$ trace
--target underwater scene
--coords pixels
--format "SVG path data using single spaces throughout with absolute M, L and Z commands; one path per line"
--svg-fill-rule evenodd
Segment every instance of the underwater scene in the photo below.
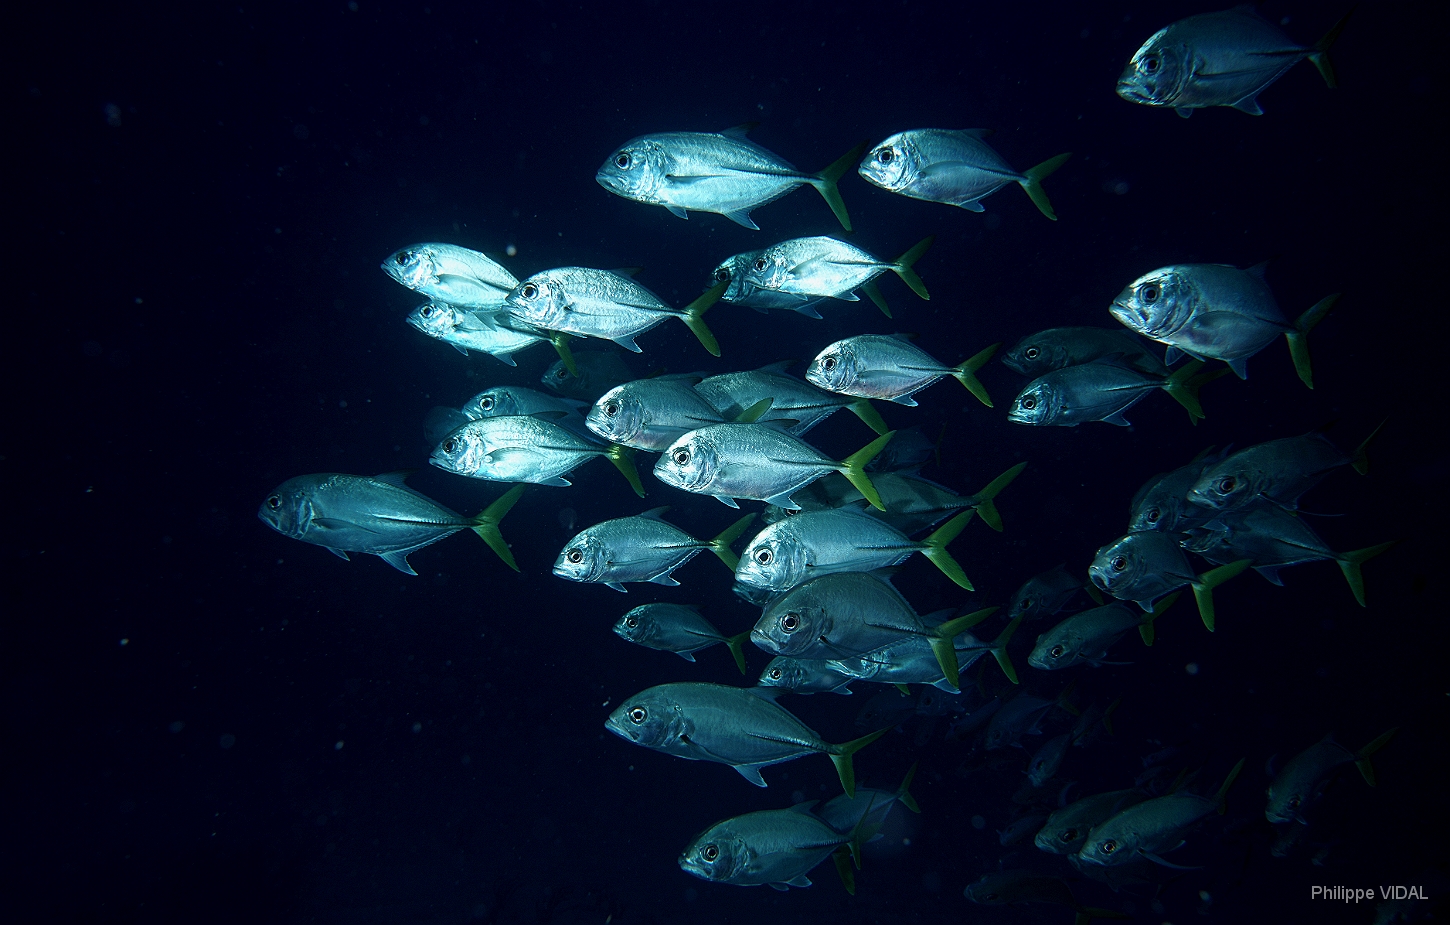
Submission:
M 1445 919 L 1450 886 L 1444 532 L 1450 444 L 1445 432 L 1442 9 L 1428 4 L 1066 4 L 1026 8 L 918 3 L 752 6 L 356 3 L 275 7 L 28 9 L 11 32 L 20 331 L 5 343 L 9 437 L 0 453 L 11 495 L 5 670 L 12 790 L 6 919 L 13 922 L 646 923 L 1432 922 Z

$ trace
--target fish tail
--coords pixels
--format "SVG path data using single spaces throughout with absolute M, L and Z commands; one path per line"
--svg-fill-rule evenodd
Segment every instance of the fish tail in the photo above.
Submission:
M 1025 469 L 1027 463 L 1024 461 L 1013 466 L 999 475 L 973 497 L 973 507 L 985 523 L 997 532 L 1003 532 L 1004 526 L 999 512 L 995 504 L 995 497 Z
M 1113 701 L 1106 710 L 1101 720 L 1106 731 L 1111 735 L 1115 735 L 1111 720 L 1112 715 L 1122 702 L 1121 697 Z
M 1018 676 L 1007 649 L 1007 645 L 1024 617 L 1018 616 L 1011 621 L 993 642 L 991 651 L 1000 668 L 1011 683 L 1020 684 Z
M 1293 328 L 1286 332 L 1286 337 L 1296 371 L 1300 379 L 1308 388 L 1313 389 L 1312 369 L 1308 350 L 1307 337 L 1310 332 L 1328 313 L 1340 297 L 1341 293 L 1335 293 L 1322 299 L 1302 314 L 1296 321 Z
M 935 235 L 930 235 L 920 241 L 903 254 L 892 263 L 892 268 L 909 287 L 923 300 L 929 300 L 930 296 L 923 282 L 912 268 L 913 264 L 929 249 L 935 239 Z
M 841 472 L 872 506 L 881 511 L 885 510 L 879 494 L 863 467 L 876 457 L 894 435 L 894 430 L 881 435 L 858 451 L 839 463 Z
M 743 644 L 751 635 L 752 631 L 748 630 L 739 634 L 724 638 L 724 642 L 731 653 L 742 675 L 747 673 L 745 658 L 743 652 Z
M 769 411 L 773 404 L 774 399 L 767 397 L 755 403 L 741 411 L 734 421 L 738 423 L 755 423 Z
M 1201 373 L 1204 363 L 1195 359 L 1169 375 L 1162 387 L 1187 410 L 1193 423 L 1205 418 L 1198 393 L 1201 386 L 1227 373 L 1228 369 L 1221 369 L 1206 373 Z
M 717 340 L 703 320 L 704 313 L 719 300 L 730 283 L 726 280 L 718 283 L 685 307 L 680 317 L 711 355 L 717 357 L 721 355 Z
M 1376 776 L 1370 757 L 1392 739 L 1397 732 L 1399 727 L 1394 727 L 1383 733 L 1355 753 L 1355 764 L 1369 786 L 1376 787 Z
M 1076 683 L 1075 679 L 1066 686 L 1057 699 L 1056 705 L 1070 714 L 1074 716 L 1081 716 L 1081 711 L 1071 702 L 1071 696 L 1075 689 Z
M 519 570 L 508 544 L 504 539 L 499 529 L 499 523 L 523 493 L 524 485 L 516 485 L 472 519 L 471 529 L 486 542 L 505 563 L 516 572 Z
M 975 373 L 990 360 L 1002 343 L 998 342 L 980 351 L 953 368 L 950 373 L 983 404 L 990 409 L 994 406 L 985 388 L 976 377 Z
M 955 689 L 959 690 L 960 670 L 954 643 L 955 636 L 971 628 L 984 620 L 999 608 L 989 607 L 945 622 L 937 626 L 932 632 L 930 640 L 931 647 L 945 678 Z
M 862 398 L 852 402 L 846 406 L 860 419 L 869 426 L 878 434 L 883 435 L 888 432 L 888 428 L 877 410 L 868 399 Z
M 1152 607 L 1145 615 L 1138 628 L 1141 638 L 1146 646 L 1152 646 L 1155 638 L 1154 623 L 1159 616 L 1173 605 L 1181 595 L 1182 591 L 1176 591 L 1170 595 L 1154 603 Z
M 894 317 L 879 288 L 875 280 L 868 280 L 859 287 L 883 313 L 889 320 Z
M 729 547 L 740 536 L 755 517 L 754 513 L 743 516 L 733 523 L 709 542 L 708 546 L 715 555 L 721 559 L 733 573 L 738 566 L 738 558 Z
M 896 790 L 896 799 L 911 812 L 919 814 L 921 810 L 915 798 L 910 792 L 910 787 L 918 767 L 918 763 L 913 763 L 907 772 L 902 782 Z
M 975 513 L 972 508 L 952 518 L 923 541 L 927 546 L 921 551 L 931 561 L 950 579 L 965 590 L 974 591 L 974 587 L 959 564 L 945 547 L 958 536 Z
M 855 794 L 855 781 L 852 755 L 873 742 L 889 731 L 888 727 L 843 744 L 827 746 L 827 752 L 835 766 L 845 794 L 852 799 Z
M 1105 601 L 1100 590 L 1090 580 L 1082 586 L 1085 591 L 1097 606 L 1103 606 Z
M 1394 546 L 1399 541 L 1391 541 L 1373 546 L 1341 554 L 1337 557 L 1337 561 L 1360 607 L 1367 607 L 1361 567 L 1363 563 Z
M 604 454 L 615 466 L 627 480 L 639 498 L 645 497 L 645 492 L 640 481 L 639 475 L 633 460 L 634 451 L 630 448 L 616 444 L 612 444 Z
M 855 886 L 854 871 L 852 867 L 853 855 L 851 846 L 843 844 L 835 849 L 831 856 L 843 886 L 849 895 L 855 896 Z
M 837 180 L 858 163 L 861 156 L 869 146 L 870 141 L 863 141 L 824 169 L 807 180 L 823 197 L 845 230 L 849 232 L 853 230 L 844 202 L 840 195 Z
M 1384 420 L 1356 447 L 1351 458 L 1351 466 L 1362 475 L 1368 475 L 1369 469 L 1369 461 L 1367 453 L 1367 448 L 1370 443 L 1384 427 L 1388 419 Z
M 1191 583 L 1202 621 L 1210 633 L 1215 630 L 1216 619 L 1212 594 L 1213 589 L 1239 574 L 1252 564 L 1252 559 L 1242 559 L 1210 570 L 1197 576 L 1197 580 Z
M 565 367 L 571 376 L 578 376 L 576 363 L 568 344 L 571 336 L 564 332 L 548 332 L 550 341 L 556 350 Z
M 1313 62 L 1330 89 L 1338 88 L 1337 78 L 1328 55 L 1329 50 L 1354 12 L 1353 7 L 1313 46 L 1313 50 L 1308 56 L 1309 60 Z
M 1025 171 L 1022 180 L 1018 181 L 1037 208 L 1050 220 L 1056 221 L 1057 217 L 1049 200 L 1041 181 L 1061 167 L 1072 155 L 1068 152 L 1053 157 Z
M 1226 797 L 1227 793 L 1239 774 L 1246 760 L 1241 758 L 1231 770 L 1213 798 L 1218 807 L 1217 811 L 1219 815 L 1224 815 L 1226 811 Z

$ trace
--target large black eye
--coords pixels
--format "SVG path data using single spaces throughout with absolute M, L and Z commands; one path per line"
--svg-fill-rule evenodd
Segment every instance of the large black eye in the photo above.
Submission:
M 711 844 L 704 846 L 701 852 L 702 857 L 708 862 L 713 862 L 719 857 L 719 851 L 716 845 Z
M 1028 360 L 1036 359 L 1039 355 L 1040 351 L 1035 347 L 1029 347 L 1024 351 L 1024 355 Z
M 569 562 L 577 564 L 583 560 L 583 554 L 581 550 L 577 548 L 572 548 L 566 552 L 566 558 Z
M 521 289 L 520 293 L 523 299 L 531 300 L 537 297 L 538 293 L 538 286 L 532 283 L 526 283 Z
M 456 446 L 456 442 L 451 438 L 443 440 L 441 447 L 444 453 L 452 453 Z
M 1128 561 L 1125 557 L 1120 555 L 1113 558 L 1110 564 L 1114 571 L 1121 572 L 1127 569 Z
M 433 306 L 430 304 L 422 307 L 421 312 L 420 311 L 422 317 L 427 318 L 431 317 L 433 313 Z
M 1035 409 L 1037 403 L 1035 398 L 1029 396 L 1022 398 L 1020 403 L 1022 408 L 1026 410 L 1031 410 Z
M 627 151 L 621 151 L 614 157 L 614 162 L 619 169 L 629 169 L 633 161 L 632 157 Z
M 1153 304 L 1161 297 L 1161 287 L 1156 283 L 1146 283 L 1140 288 L 1139 293 L 1142 300 L 1145 304 Z
M 721 282 L 729 280 L 731 277 L 730 271 L 722 267 L 715 270 L 714 275 L 715 280 Z
M 1060 644 L 1053 646 L 1049 653 L 1052 658 L 1060 658 L 1066 651 L 1065 646 Z
M 482 411 L 487 412 L 492 411 L 495 405 L 495 399 L 491 396 L 487 396 L 480 399 L 480 407 Z
M 645 722 L 648 716 L 646 709 L 638 706 L 629 711 L 627 715 L 631 722 L 637 725 Z
M 780 620 L 780 625 L 783 631 L 788 634 L 795 632 L 800 626 L 801 621 L 799 613 L 793 612 L 789 612 L 782 616 Z
M 1149 524 L 1157 523 L 1161 516 L 1161 512 L 1159 508 L 1155 506 L 1150 508 L 1146 513 L 1146 518 Z
M 1235 490 L 1237 483 L 1235 477 L 1225 477 L 1220 479 L 1217 485 L 1217 490 L 1222 493 L 1227 494 Z
M 625 623 L 628 628 L 638 628 L 638 619 L 635 617 L 627 617 Z
M 892 163 L 894 159 L 894 151 L 890 148 L 882 148 L 876 155 L 878 162 L 884 165 Z
M 773 556 L 770 550 L 766 548 L 759 549 L 754 557 L 759 564 L 763 565 L 767 565 L 772 561 Z
M 1113 840 L 1107 840 L 1101 843 L 1100 848 L 1101 852 L 1106 855 L 1111 855 L 1117 850 L 1118 844 Z
M 1076 840 L 1078 836 L 1078 832 L 1075 828 L 1070 828 L 1061 832 L 1059 837 L 1062 842 L 1066 843 L 1070 843 Z
M 603 410 L 606 415 L 611 417 L 617 415 L 620 409 L 620 404 L 616 401 L 609 401 L 603 406 Z
M 395 257 L 395 262 L 401 266 L 405 265 L 412 260 L 413 256 L 412 252 L 401 251 Z
M 837 364 L 837 359 L 833 356 L 828 356 L 823 358 L 821 364 L 822 368 L 828 372 L 833 370 Z
M 1287 805 L 1292 809 L 1297 808 L 1301 805 L 1301 798 L 1298 796 L 1294 796 L 1287 801 Z
M 676 465 L 685 466 L 689 461 L 690 457 L 690 452 L 686 449 L 682 448 L 677 450 L 672 454 L 672 458 Z
M 556 372 L 555 377 L 562 381 L 570 377 L 566 367 L 561 366 Z
M 275 495 L 268 498 L 266 501 L 268 508 L 272 510 L 277 510 L 280 506 L 280 497 Z
M 1149 75 L 1157 73 L 1161 67 L 1161 59 L 1156 55 L 1150 55 L 1143 58 L 1141 62 L 1142 70 Z
M 777 667 L 770 670 L 769 675 L 770 678 L 777 681 L 781 679 L 782 675 L 781 669 Z
M 768 267 L 769 263 L 765 257 L 758 257 L 753 264 L 755 270 L 758 272 L 763 272 Z

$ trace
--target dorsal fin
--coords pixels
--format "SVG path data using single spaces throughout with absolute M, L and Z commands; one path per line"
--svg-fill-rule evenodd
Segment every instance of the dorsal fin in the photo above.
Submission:
M 723 130 L 719 134 L 723 136 L 740 140 L 745 140 L 748 133 L 759 125 L 759 121 L 751 121 L 739 124 Z
M 1269 261 L 1265 260 L 1244 269 L 1245 272 L 1257 278 L 1263 282 L 1266 278 L 1266 271 Z
M 663 521 L 662 515 L 670 510 L 670 506 L 666 505 L 650 509 L 638 515 L 639 517 Z
M 406 487 L 405 480 L 410 476 L 418 471 L 416 467 L 382 473 L 374 476 L 375 480 L 400 488 Z

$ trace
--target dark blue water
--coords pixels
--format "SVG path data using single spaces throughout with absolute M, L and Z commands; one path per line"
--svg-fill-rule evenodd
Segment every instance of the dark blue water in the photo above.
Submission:
M 1153 30 L 1203 8 L 1179 3 L 972 9 L 925 4 L 819 5 L 428 6 L 361 3 L 157 14 L 114 8 L 25 13 L 9 30 L 11 290 L 3 464 L 8 500 L 5 674 L 9 795 L 5 904 L 9 921 L 424 922 L 1068 922 L 1061 906 L 972 907 L 961 890 L 987 870 L 1024 866 L 1069 878 L 1080 900 L 1152 922 L 1372 922 L 1373 907 L 1311 899 L 1311 886 L 1422 886 L 1431 897 L 1412 914 L 1444 916 L 1446 799 L 1444 281 L 1443 18 L 1427 4 L 1363 4 L 1333 50 L 1341 90 L 1300 64 L 1263 95 L 1264 117 L 1216 108 L 1182 120 L 1113 95 L 1121 64 Z M 670 679 L 743 683 L 723 649 L 702 652 L 696 665 L 620 642 L 608 628 L 626 608 L 653 600 L 697 603 L 730 634 L 757 619 L 711 556 L 680 569 L 681 588 L 577 586 L 549 574 L 570 514 L 579 526 L 669 503 L 674 523 L 710 537 L 736 515 L 651 480 L 643 503 L 604 462 L 580 468 L 573 488 L 531 488 L 503 525 L 523 572 L 515 574 L 466 534 L 414 554 L 415 579 L 358 554 L 349 563 L 272 533 L 253 516 L 266 491 L 290 476 L 326 470 L 368 474 L 421 465 L 412 485 L 463 512 L 481 509 L 500 489 L 427 468 L 422 416 L 494 384 L 532 385 L 554 356 L 536 346 L 513 368 L 427 340 L 402 322 L 417 299 L 376 269 L 396 247 L 434 239 L 501 253 L 518 276 L 556 265 L 643 266 L 638 279 L 677 304 L 694 297 L 723 257 L 790 237 L 838 231 L 826 204 L 807 188 L 755 212 L 760 233 L 702 213 L 687 220 L 609 195 L 592 175 L 618 143 L 646 131 L 719 129 L 756 120 L 755 141 L 814 171 L 863 140 L 918 126 L 995 128 L 991 143 L 1019 169 L 1069 150 L 1075 157 L 1045 183 L 1061 220 L 1049 223 L 1017 189 L 1003 189 L 980 215 L 890 195 L 850 175 L 841 183 L 861 247 L 891 257 L 929 233 L 937 242 L 917 266 L 932 300 L 884 279 L 895 323 L 867 303 L 833 306 L 824 321 L 717 306 L 707 318 L 724 350 L 716 361 L 673 321 L 643 336 L 633 371 L 720 372 L 801 358 L 848 334 L 905 332 L 946 362 L 1056 324 L 1110 325 L 1107 303 L 1133 277 L 1169 262 L 1269 263 L 1269 282 L 1290 316 L 1335 290 L 1346 295 L 1310 338 L 1318 388 L 1301 386 L 1280 343 L 1203 392 L 1208 419 L 1195 428 L 1167 396 L 1153 395 L 1129 414 L 1133 427 L 1030 428 L 1007 423 L 1004 409 L 1024 380 L 995 362 L 980 375 L 998 405 L 989 411 L 948 380 L 885 418 L 943 436 L 928 477 L 969 492 L 1020 460 L 1029 468 L 1000 498 L 1004 535 L 973 523 L 953 547 L 979 591 L 968 598 L 925 561 L 908 562 L 895 581 L 919 612 L 1005 603 L 1023 579 L 1061 562 L 1082 575 L 1096 548 L 1121 534 L 1137 486 L 1210 445 L 1246 445 L 1323 426 L 1349 447 L 1387 417 L 1368 478 L 1340 471 L 1304 499 L 1335 550 L 1405 540 L 1365 568 L 1370 608 L 1359 609 L 1331 563 L 1295 566 L 1280 589 L 1249 573 L 1222 587 L 1212 636 L 1184 602 L 1159 622 L 1155 647 L 1119 643 L 1123 665 L 1048 674 L 1025 667 L 1036 623 L 1013 645 L 1028 690 L 1053 697 L 1072 679 L 1079 705 L 1122 698 L 1113 734 L 1071 754 L 1062 772 L 1084 793 L 1130 786 L 1146 755 L 1171 745 L 1205 792 L 1246 757 L 1225 815 L 1192 834 L 1163 886 L 1113 892 L 1030 847 L 1003 849 L 995 833 L 1015 817 L 1026 757 L 985 766 L 971 741 L 947 741 L 948 718 L 913 718 L 856 758 L 861 782 L 890 789 L 915 761 L 921 816 L 896 815 L 847 896 L 827 863 L 808 890 L 735 889 L 682 874 L 675 858 L 697 831 L 726 816 L 835 794 L 835 773 L 816 756 L 766 770 L 762 791 L 726 767 L 659 756 L 607 735 L 602 720 L 623 697 Z M 1350 770 L 1327 793 L 1304 847 L 1276 859 L 1263 813 L 1264 770 L 1331 732 L 1353 749 L 1394 725 L 1373 791 Z M 831 741 L 853 738 L 869 685 L 854 696 L 783 700 Z M 1263 12 L 1308 43 L 1344 10 L 1273 2 Z M 856 418 L 838 414 L 811 441 L 842 457 L 870 436 Z

